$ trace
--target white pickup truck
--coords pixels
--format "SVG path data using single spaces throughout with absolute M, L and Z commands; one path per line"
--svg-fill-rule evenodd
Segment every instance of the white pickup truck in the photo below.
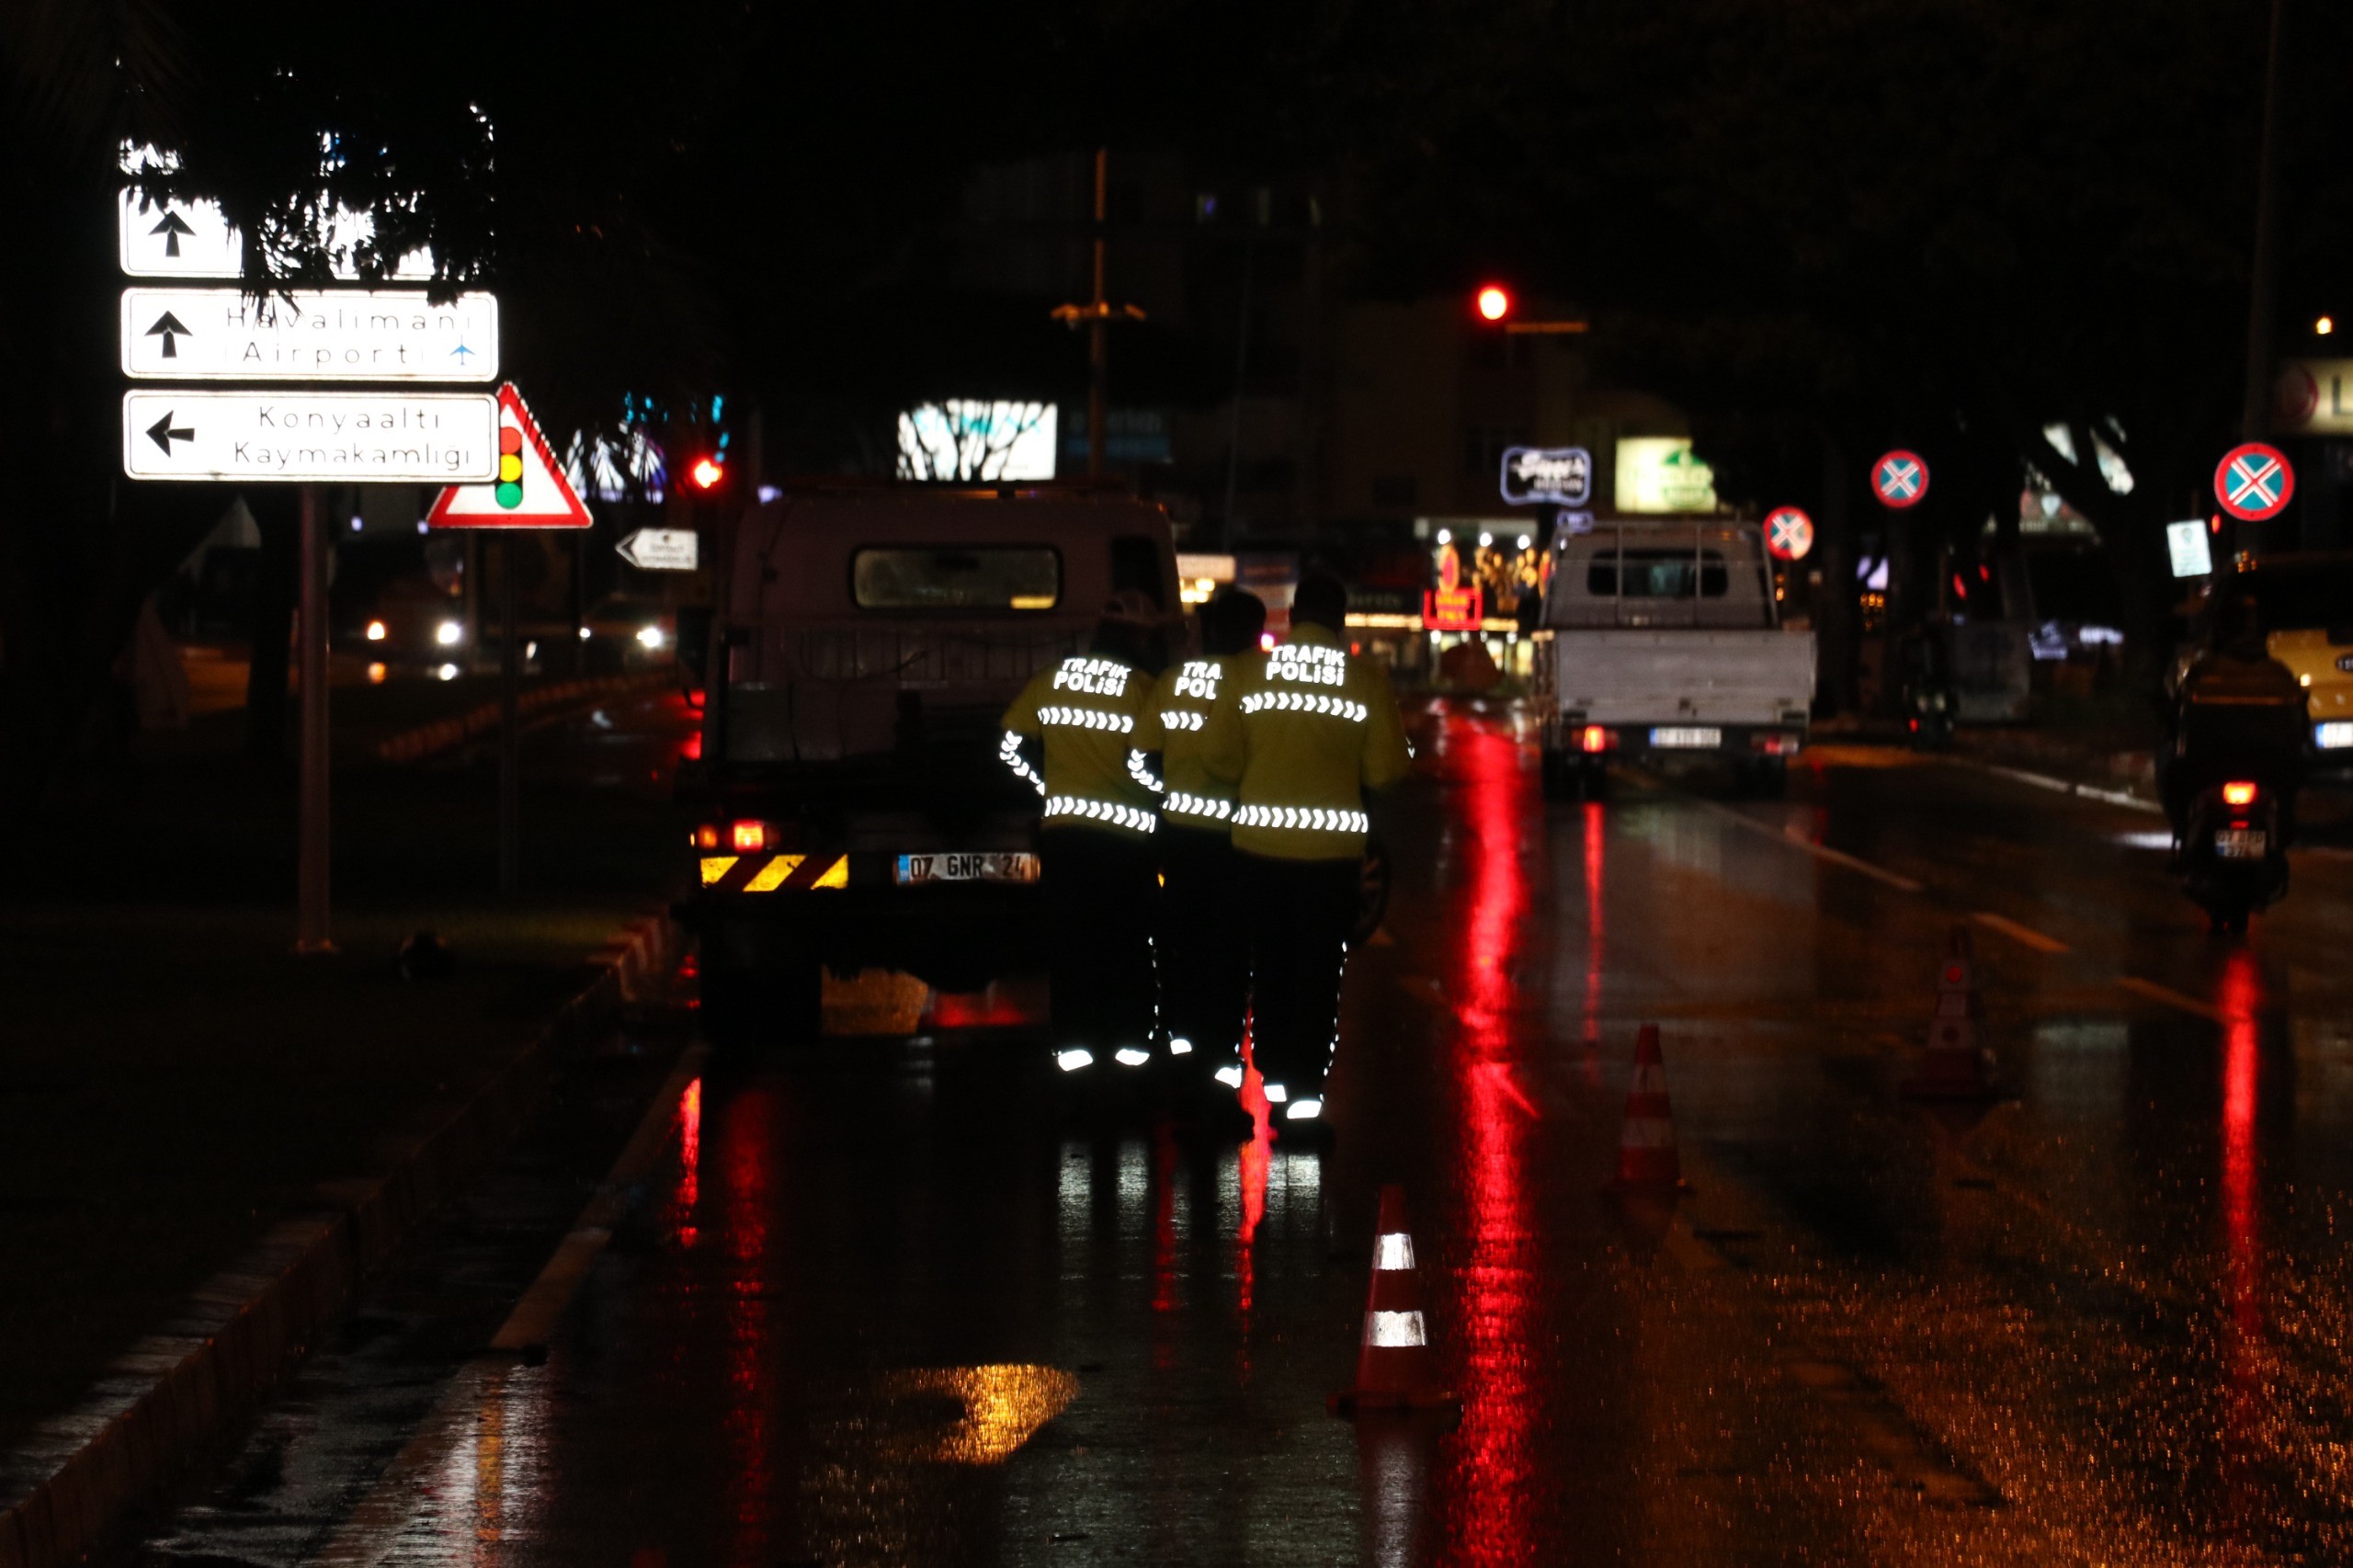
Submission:
M 1544 786 L 1548 797 L 1598 797 L 1611 755 L 1712 755 L 1731 760 L 1739 784 L 1756 792 L 1777 793 L 1785 780 L 1786 761 L 1804 744 L 1814 680 L 1815 654 L 1812 632 L 1781 627 L 1770 565 L 1757 525 L 1712 517 L 1599 519 L 1592 532 L 1556 539 L 1533 662 L 1533 689 L 1540 717 Z

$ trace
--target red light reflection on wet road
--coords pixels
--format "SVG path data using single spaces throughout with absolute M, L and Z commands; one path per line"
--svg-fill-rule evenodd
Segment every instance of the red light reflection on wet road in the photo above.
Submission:
M 732 1267 L 724 1310 L 726 1322 L 727 1409 L 722 1422 L 733 1460 L 729 1487 L 733 1516 L 732 1562 L 765 1562 L 771 1550 L 774 1469 L 771 1304 L 765 1274 L 774 1203 L 771 1184 L 778 1156 L 772 1141 L 777 1112 L 774 1090 L 762 1087 L 730 1097 L 717 1130 L 726 1242 Z
M 2222 1332 L 2225 1382 L 2225 1461 L 2234 1471 L 2255 1463 L 2266 1418 L 2266 1348 L 2262 1310 L 2263 1262 L 2258 1208 L 2257 1118 L 2262 986 L 2254 954 L 2242 948 L 2229 955 L 2219 980 L 2218 1001 L 2224 1019 L 2222 1083 L 2221 1195 L 2224 1245 L 2224 1286 L 2228 1312 Z M 2252 1498 L 2253 1489 L 2234 1474 L 2232 1490 Z
M 1464 1413 L 1459 1443 L 1449 1445 L 1439 1488 L 1449 1561 L 1519 1564 L 1529 1560 L 1528 1494 L 1533 1478 L 1528 1449 L 1532 1400 L 1527 1346 L 1540 1335 L 1533 1320 L 1521 1140 L 1533 1122 L 1527 1099 L 1511 1081 L 1513 960 L 1518 957 L 1529 893 L 1520 855 L 1524 821 L 1522 754 L 1510 735 L 1449 718 L 1450 761 L 1465 785 L 1461 806 L 1470 832 L 1467 880 L 1448 927 L 1459 935 L 1454 987 L 1454 1074 L 1461 1094 L 1468 1249 L 1458 1309 L 1466 1351 L 1462 1386 Z

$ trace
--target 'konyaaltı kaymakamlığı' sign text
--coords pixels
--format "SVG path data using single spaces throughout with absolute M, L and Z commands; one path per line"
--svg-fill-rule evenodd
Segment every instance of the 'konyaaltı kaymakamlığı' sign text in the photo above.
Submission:
M 289 392 L 159 388 L 131 391 L 123 399 L 123 472 L 133 480 L 172 481 L 361 483 L 460 483 L 493 479 L 498 467 L 498 400 L 491 393 Z
M 120 364 L 133 380 L 470 382 L 495 381 L 498 368 L 498 312 L 495 296 L 474 291 L 438 304 L 417 290 L 301 290 L 253 299 L 239 289 L 127 288 L 121 296 Z

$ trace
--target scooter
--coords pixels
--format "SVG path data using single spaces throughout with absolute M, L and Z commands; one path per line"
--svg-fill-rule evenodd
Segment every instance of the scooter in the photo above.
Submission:
M 2207 912 L 2216 932 L 2244 934 L 2251 914 L 2279 902 L 2289 890 L 2288 846 L 2293 822 L 2294 785 L 2290 782 L 2251 775 L 2211 784 L 2192 799 L 2183 824 L 2179 861 L 2187 894 Z

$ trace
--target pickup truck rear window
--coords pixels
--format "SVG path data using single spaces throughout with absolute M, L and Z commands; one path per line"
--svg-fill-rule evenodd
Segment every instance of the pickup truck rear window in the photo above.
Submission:
M 889 546 L 858 550 L 852 557 L 853 601 L 861 609 L 980 612 L 1017 612 L 1052 609 L 1060 600 L 1062 566 L 1059 551 L 1049 546 Z
M 1700 551 L 1696 574 L 1694 552 L 1688 551 L 1628 550 L 1623 552 L 1623 598 L 1663 598 L 1722 597 L 1727 594 L 1729 577 L 1723 556 L 1718 551 Z M 1592 556 L 1586 573 L 1586 594 L 1594 598 L 1620 597 L 1620 556 L 1614 551 Z

